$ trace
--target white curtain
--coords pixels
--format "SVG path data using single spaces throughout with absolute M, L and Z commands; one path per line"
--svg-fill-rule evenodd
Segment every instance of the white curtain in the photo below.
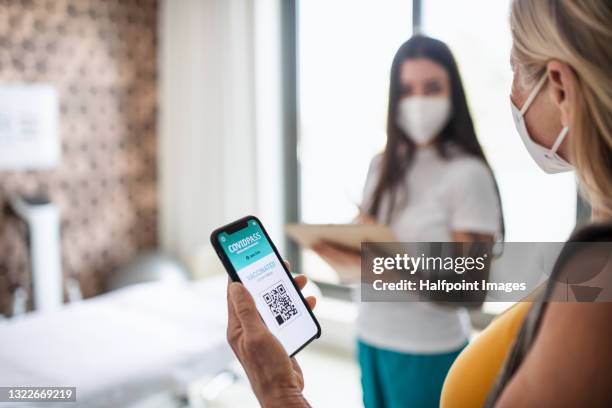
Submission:
M 278 0 L 166 0 L 161 3 L 160 22 L 160 57 L 159 194 L 160 211 L 159 222 L 161 247 L 187 261 L 208 242 L 210 233 L 214 228 L 247 214 L 259 215 L 274 235 L 280 236 L 282 224 L 282 184 L 280 148 L 280 97 L 278 56 Z

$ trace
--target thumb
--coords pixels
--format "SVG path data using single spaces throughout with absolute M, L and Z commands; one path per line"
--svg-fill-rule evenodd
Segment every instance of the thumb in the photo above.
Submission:
M 258 330 L 265 327 L 256 308 L 255 302 L 250 294 L 242 283 L 234 282 L 229 285 L 229 294 L 236 316 L 240 322 L 241 326 L 248 331 Z

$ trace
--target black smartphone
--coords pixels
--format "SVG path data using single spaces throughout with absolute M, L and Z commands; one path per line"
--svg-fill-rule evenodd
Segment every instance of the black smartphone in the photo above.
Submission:
M 211 235 L 211 243 L 232 280 L 242 282 L 253 297 L 259 313 L 267 327 L 279 340 L 291 357 L 321 335 L 321 328 L 293 278 L 259 219 L 253 216 L 247 216 L 213 231 Z

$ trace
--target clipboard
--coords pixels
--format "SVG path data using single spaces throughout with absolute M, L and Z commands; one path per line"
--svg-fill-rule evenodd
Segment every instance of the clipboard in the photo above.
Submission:
M 325 241 L 347 249 L 347 250 L 360 251 L 362 242 L 395 242 L 396 238 L 391 230 L 388 226 L 381 224 L 287 224 L 285 230 L 288 236 L 299 245 L 305 248 L 312 248 L 313 245 Z
M 361 242 L 395 242 L 396 238 L 391 230 L 388 226 L 381 224 L 286 224 L 285 229 L 288 236 L 299 245 L 304 248 L 311 249 L 316 243 L 327 242 L 351 252 L 359 253 L 361 249 Z M 360 266 L 351 266 L 336 263 L 329 259 L 322 259 L 334 270 L 340 283 L 354 284 L 359 281 L 361 270 Z

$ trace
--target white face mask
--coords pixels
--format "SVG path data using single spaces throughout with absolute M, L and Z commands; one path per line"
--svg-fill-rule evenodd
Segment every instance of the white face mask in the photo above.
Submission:
M 396 121 L 398 126 L 418 145 L 422 145 L 426 144 L 436 137 L 447 123 L 451 113 L 451 106 L 449 98 L 444 97 L 415 96 L 402 98 L 399 102 Z
M 547 75 L 542 78 L 531 92 L 522 108 L 518 109 L 511 100 L 511 108 L 516 128 L 526 148 L 533 159 L 543 171 L 550 174 L 570 171 L 574 168 L 557 153 L 559 147 L 568 133 L 568 127 L 564 127 L 559 134 L 553 146 L 549 149 L 534 142 L 530 136 L 525 123 L 524 116 L 527 110 L 543 86 L 546 81 Z

